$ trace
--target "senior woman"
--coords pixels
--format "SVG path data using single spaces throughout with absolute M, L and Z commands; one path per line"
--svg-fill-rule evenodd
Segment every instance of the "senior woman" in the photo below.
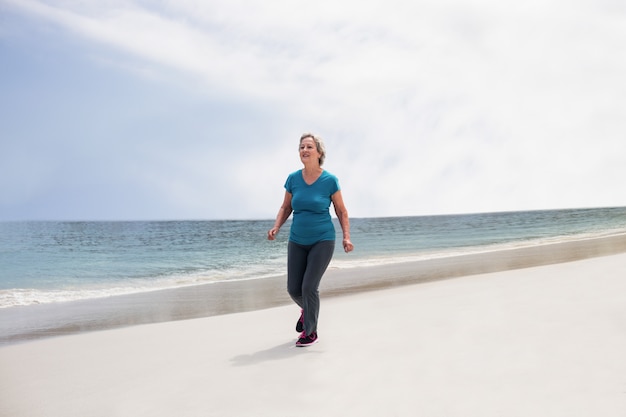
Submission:
M 301 309 L 301 314 L 295 330 L 301 333 L 296 345 L 300 347 L 312 345 L 318 341 L 317 327 L 320 305 L 319 284 L 333 256 L 336 234 L 329 210 L 331 201 L 343 232 L 343 249 L 347 253 L 354 249 L 350 239 L 350 229 L 348 213 L 344 203 L 337 178 L 322 168 L 326 154 L 322 139 L 310 133 L 305 133 L 300 138 L 299 153 L 303 168 L 289 175 L 284 186 L 286 191 L 274 225 L 268 232 L 268 240 L 274 240 L 281 227 L 293 212 L 293 219 L 289 234 L 287 267 L 288 279 L 287 288 L 290 296 Z

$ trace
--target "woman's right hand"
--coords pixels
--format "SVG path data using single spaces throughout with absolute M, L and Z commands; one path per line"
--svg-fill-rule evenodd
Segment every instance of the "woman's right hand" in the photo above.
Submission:
M 268 240 L 275 240 L 277 233 L 278 235 L 279 229 L 278 227 L 274 227 L 268 231 Z

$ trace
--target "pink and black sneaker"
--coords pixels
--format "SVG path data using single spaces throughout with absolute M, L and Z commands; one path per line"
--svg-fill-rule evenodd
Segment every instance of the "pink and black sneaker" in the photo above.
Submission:
M 318 342 L 318 337 L 316 332 L 314 332 L 308 336 L 303 332 L 300 336 L 299 340 L 296 342 L 296 346 L 299 347 L 304 347 L 312 345 Z
M 302 333 L 304 330 L 304 321 L 303 310 L 301 310 L 301 314 L 300 317 L 297 322 L 296 326 L 296 330 L 298 333 Z

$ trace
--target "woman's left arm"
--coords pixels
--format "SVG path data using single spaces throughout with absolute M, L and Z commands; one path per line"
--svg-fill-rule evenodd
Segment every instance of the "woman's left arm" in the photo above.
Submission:
M 350 226 L 348 213 L 344 203 L 341 191 L 336 191 L 331 197 L 336 214 L 342 229 L 343 235 L 343 248 L 346 253 L 350 252 L 355 248 L 351 242 L 350 237 Z

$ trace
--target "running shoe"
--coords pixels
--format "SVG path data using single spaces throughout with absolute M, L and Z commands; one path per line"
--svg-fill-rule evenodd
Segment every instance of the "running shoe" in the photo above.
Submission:
M 296 330 L 298 333 L 302 333 L 304 330 L 304 321 L 303 310 L 301 310 L 301 314 L 300 317 L 297 322 L 296 326 Z
M 304 347 L 312 345 L 318 342 L 318 337 L 316 332 L 314 332 L 308 336 L 303 332 L 300 336 L 299 340 L 296 342 L 296 346 L 299 347 Z

